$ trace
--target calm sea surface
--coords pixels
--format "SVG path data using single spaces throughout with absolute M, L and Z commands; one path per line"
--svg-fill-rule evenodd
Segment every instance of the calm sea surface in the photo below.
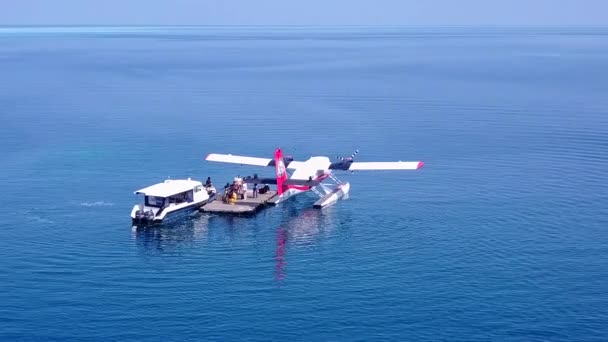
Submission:
M 0 341 L 80 340 L 129 341 L 212 340 L 469 341 L 608 341 L 608 29 L 539 28 L 329 27 L 272 27 L 0 28 L 0 178 L 2 185 L 0 244 Z M 277 145 L 300 160 L 314 155 L 343 156 L 359 148 L 359 161 L 424 160 L 427 165 L 417 172 L 359 172 L 342 176 L 353 184 L 350 198 L 324 210 L 313 210 L 314 195 L 307 194 L 250 219 L 197 215 L 163 227 L 132 230 L 129 212 L 138 199 L 132 191 L 168 178 L 208 177 L 221 185 L 238 174 L 272 175 L 272 170 L 206 163 L 203 156 L 211 152 L 270 157 Z

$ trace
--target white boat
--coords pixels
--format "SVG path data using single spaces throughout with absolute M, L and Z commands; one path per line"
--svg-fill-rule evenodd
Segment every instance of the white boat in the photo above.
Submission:
M 140 194 L 144 195 L 144 203 L 133 206 L 131 213 L 133 224 L 142 224 L 159 223 L 195 211 L 205 204 L 213 200 L 215 196 L 215 189 L 212 187 L 204 187 L 202 183 L 188 178 L 187 180 L 179 179 L 169 180 L 135 191 L 135 194 Z

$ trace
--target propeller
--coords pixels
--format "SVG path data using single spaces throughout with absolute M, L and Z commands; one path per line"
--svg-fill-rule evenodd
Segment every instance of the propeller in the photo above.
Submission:
M 359 151 L 357 148 L 351 155 L 350 157 L 343 157 L 337 156 L 336 159 L 343 161 L 346 159 L 347 160 L 354 160 L 355 156 L 359 153 Z
M 338 156 L 335 158 L 339 161 L 338 162 L 332 163 L 330 166 L 331 169 L 337 169 L 347 171 L 350 166 L 359 152 L 358 148 L 348 157 L 342 157 Z M 353 171 L 351 171 L 352 175 Z
M 351 155 L 351 161 L 354 160 L 355 156 L 359 153 L 359 151 L 357 148 Z M 352 170 L 349 172 L 352 174 L 355 172 Z

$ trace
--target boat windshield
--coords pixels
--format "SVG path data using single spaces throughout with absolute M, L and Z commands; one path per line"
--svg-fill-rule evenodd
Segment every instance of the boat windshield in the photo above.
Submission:
M 186 192 L 174 195 L 167 198 L 170 204 L 171 203 L 175 203 L 177 204 L 187 202 L 192 202 L 193 200 L 193 191 L 191 190 Z
M 162 208 L 165 204 L 166 199 L 162 197 L 150 196 L 145 196 L 145 205 L 149 207 L 155 207 Z
M 145 197 L 145 205 L 149 207 L 154 207 L 161 208 L 168 205 L 174 204 L 178 204 L 186 202 L 193 202 L 193 190 L 173 195 L 168 197 L 148 196 Z

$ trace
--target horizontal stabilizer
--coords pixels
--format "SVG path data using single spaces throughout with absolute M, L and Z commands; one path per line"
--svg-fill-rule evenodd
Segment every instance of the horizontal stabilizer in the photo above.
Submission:
M 315 186 L 319 184 L 323 181 L 324 178 L 317 178 L 319 179 L 312 180 L 294 179 L 290 179 L 286 180 L 285 184 L 289 185 L 306 186 Z
M 277 184 L 277 182 L 276 178 L 265 178 L 253 177 L 249 176 L 244 178 L 243 177 L 243 181 L 249 184 Z
M 325 178 L 318 178 L 314 180 L 293 179 L 289 179 L 285 180 L 284 185 L 308 186 L 315 186 L 321 183 Z M 244 178 L 243 177 L 243 181 L 249 184 L 277 184 L 276 178 L 262 178 L 256 177 L 248 176 Z

